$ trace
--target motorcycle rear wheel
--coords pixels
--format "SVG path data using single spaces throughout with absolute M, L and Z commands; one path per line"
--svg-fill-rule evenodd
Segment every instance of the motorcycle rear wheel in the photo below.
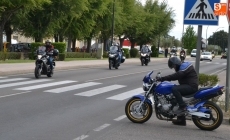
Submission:
M 141 106 L 140 113 L 136 112 L 135 108 L 137 108 L 141 102 L 142 101 L 138 98 L 131 98 L 126 104 L 125 108 L 125 112 L 128 119 L 133 122 L 136 123 L 144 123 L 150 119 L 152 115 L 153 109 L 152 110 L 152 105 L 149 103 L 145 102 L 143 106 L 142 108 Z M 139 118 L 133 115 L 141 116 L 139 117 L 141 118 Z M 135 114 L 132 114 L 133 113 Z
M 40 70 L 39 66 L 36 66 L 34 71 L 35 77 L 35 78 L 39 79 L 41 76 Z
M 211 118 L 210 119 L 194 116 L 192 116 L 192 119 L 195 125 L 202 130 L 204 130 L 211 131 L 216 129 L 222 124 L 223 118 L 223 113 L 219 106 L 214 103 L 215 102 L 207 101 L 204 105 L 204 107 L 208 108 L 212 108 L 214 110 L 210 113 L 212 114 L 209 113 Z M 207 125 L 202 123 L 201 121 L 205 121 L 205 122 L 209 121 L 213 121 L 213 124 Z M 212 113 L 215 112 L 216 112 L 217 116 L 218 117 L 214 118 Z

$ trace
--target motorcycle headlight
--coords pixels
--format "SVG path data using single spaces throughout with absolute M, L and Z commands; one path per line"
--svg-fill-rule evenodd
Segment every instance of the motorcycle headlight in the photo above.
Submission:
M 146 56 L 146 54 L 141 53 L 141 56 Z
M 148 83 L 143 83 L 143 89 L 144 91 L 148 91 L 151 85 L 147 84 Z
M 42 55 L 38 55 L 38 57 L 37 55 L 38 59 L 41 59 Z
M 113 57 L 111 58 L 115 57 L 115 54 L 109 54 L 109 57 Z

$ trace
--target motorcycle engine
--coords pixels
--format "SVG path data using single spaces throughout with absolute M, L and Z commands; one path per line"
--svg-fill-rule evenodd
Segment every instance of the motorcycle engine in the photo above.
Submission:
M 166 113 L 171 111 L 173 107 L 177 105 L 177 101 L 176 100 L 172 94 L 168 95 L 162 96 L 164 95 L 160 96 L 158 96 L 158 100 L 159 102 L 157 106 L 158 106 L 158 109 L 159 107 L 161 111 Z

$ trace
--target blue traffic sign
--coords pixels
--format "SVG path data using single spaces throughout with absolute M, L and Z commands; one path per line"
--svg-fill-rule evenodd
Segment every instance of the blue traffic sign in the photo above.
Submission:
M 220 3 L 220 0 L 185 0 L 184 15 L 184 24 L 193 25 L 218 25 L 219 21 L 219 17 L 214 15 L 214 3 Z

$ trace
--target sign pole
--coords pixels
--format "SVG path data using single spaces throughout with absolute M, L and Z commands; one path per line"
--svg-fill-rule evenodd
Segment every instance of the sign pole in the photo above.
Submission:
M 230 64 L 230 56 L 229 58 L 230 52 L 230 48 L 229 50 L 230 46 L 230 27 L 229 25 L 228 38 L 228 48 L 227 52 L 228 50 L 227 55 L 227 62 L 226 77 L 226 85 L 225 100 L 225 111 L 226 113 L 229 109 L 229 96 L 230 84 L 229 80 L 230 82 L 230 77 L 229 73 L 230 67 L 229 62 Z
M 199 73 L 200 59 L 200 55 L 201 45 L 201 41 L 202 37 L 201 39 L 202 33 L 202 25 L 198 25 L 198 33 L 197 44 L 196 59 L 195 69 L 198 75 Z

